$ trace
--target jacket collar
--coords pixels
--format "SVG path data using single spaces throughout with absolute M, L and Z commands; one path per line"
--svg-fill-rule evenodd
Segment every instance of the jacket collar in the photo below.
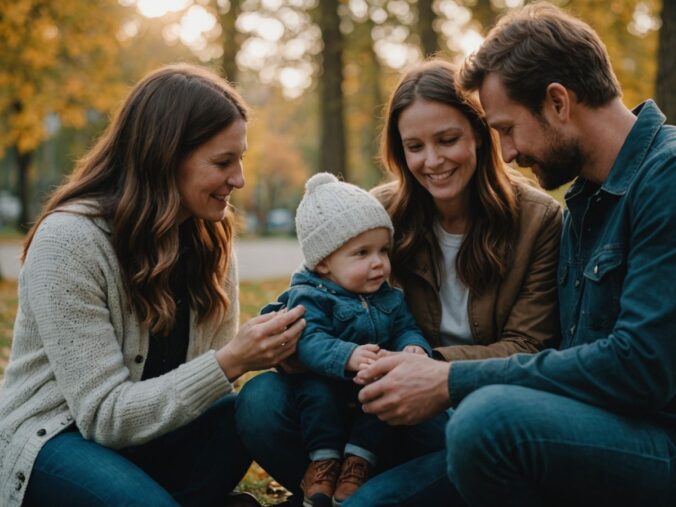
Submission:
M 304 267 L 292 275 L 290 285 L 291 287 L 304 285 L 308 285 L 331 294 L 346 297 L 359 298 L 360 295 L 349 291 L 328 279 L 322 277 L 305 267 Z M 390 287 L 388 282 L 384 282 L 380 289 L 375 293 L 362 296 L 368 298 L 378 295 Z
M 632 111 L 638 117 L 621 148 L 608 176 L 601 186 L 602 191 L 618 196 L 624 195 L 634 179 L 645 158 L 654 139 L 664 123 L 666 119 L 653 100 L 647 100 Z M 567 199 L 583 191 L 587 181 L 583 178 L 578 178 L 566 194 Z
M 657 133 L 665 122 L 666 119 L 653 100 L 649 100 L 636 107 L 633 111 L 637 119 L 622 147 L 606 181 L 602 184 L 602 189 L 610 194 L 624 195 L 635 177 L 638 170 L 641 166 Z

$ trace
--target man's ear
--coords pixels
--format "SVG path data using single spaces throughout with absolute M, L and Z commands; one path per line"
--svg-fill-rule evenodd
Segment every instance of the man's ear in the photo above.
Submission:
M 566 87 L 559 83 L 554 82 L 549 84 L 547 87 L 545 95 L 545 106 L 548 106 L 549 112 L 556 117 L 560 121 L 566 122 L 569 120 L 571 112 L 571 101 L 573 98 L 570 91 Z
M 315 271 L 321 275 L 327 276 L 330 273 L 330 271 L 327 264 L 324 259 L 315 266 L 314 271 Z

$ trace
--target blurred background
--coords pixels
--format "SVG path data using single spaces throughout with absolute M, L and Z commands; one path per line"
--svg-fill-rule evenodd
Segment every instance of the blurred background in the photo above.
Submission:
M 405 66 L 436 53 L 455 61 L 476 49 L 498 17 L 525 3 L 521 0 L 0 0 L 0 238 L 20 237 L 35 216 L 47 193 L 58 185 L 100 133 L 132 84 L 148 71 L 166 63 L 184 61 L 202 64 L 216 70 L 235 84 L 255 111 L 249 126 L 249 152 L 245 160 L 246 187 L 234 197 L 245 235 L 292 235 L 294 210 L 302 195 L 304 181 L 312 173 L 323 170 L 342 175 L 344 179 L 369 188 L 384 178 L 377 157 L 384 102 Z M 630 107 L 653 96 L 673 123 L 676 119 L 676 0 L 553 0 L 555 4 L 587 21 L 603 38 L 624 91 L 623 101 Z

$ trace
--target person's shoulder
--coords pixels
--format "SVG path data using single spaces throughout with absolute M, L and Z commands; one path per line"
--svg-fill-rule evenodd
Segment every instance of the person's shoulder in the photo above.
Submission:
M 70 209 L 58 209 L 46 216 L 37 228 L 35 239 L 42 238 L 47 238 L 60 239 L 64 241 L 71 241 L 77 239 L 82 239 L 99 236 L 100 234 L 105 232 L 99 222 L 100 220 L 81 212 Z
M 559 213 L 561 209 L 561 204 L 539 187 L 536 183 L 524 178 L 523 180 L 518 180 L 514 181 L 520 211 L 521 215 L 529 215 L 548 216 Z
M 327 293 L 311 283 L 295 281 L 297 282 L 292 283 L 284 293 L 290 306 L 300 303 L 321 306 L 325 305 L 327 301 L 331 299 Z
M 556 208 L 561 206 L 552 196 L 547 193 L 535 182 L 524 177 L 525 178 L 516 180 L 513 183 L 516 189 L 517 195 L 520 203 L 532 203 L 536 205 Z
M 643 166 L 648 172 L 655 168 L 659 171 L 663 167 L 667 167 L 669 171 L 668 177 L 672 178 L 676 177 L 676 173 L 673 169 L 674 164 L 676 164 L 676 126 L 670 125 L 663 125 L 663 127 L 657 132 L 650 150 L 648 152 L 644 161 Z
M 69 207 L 60 208 L 48 214 L 37 227 L 28 252 L 28 258 L 34 257 L 31 253 L 40 253 L 39 258 L 48 258 L 54 255 L 65 255 L 82 260 L 86 257 L 95 257 L 103 250 L 107 251 L 112 248 L 106 222 L 102 219 L 90 214 L 91 209 L 67 206 Z

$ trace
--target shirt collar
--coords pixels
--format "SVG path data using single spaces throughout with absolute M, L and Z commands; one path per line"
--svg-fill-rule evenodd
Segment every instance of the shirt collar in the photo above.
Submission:
M 625 194 L 628 188 L 635 177 L 638 170 L 641 166 L 657 133 L 665 122 L 666 119 L 653 100 L 649 100 L 636 107 L 633 111 L 637 118 L 618 155 L 607 178 L 601 187 L 603 191 L 619 196 Z
M 601 186 L 602 191 L 618 196 L 624 195 L 642 164 L 655 136 L 667 119 L 652 100 L 648 100 L 637 106 L 632 112 L 638 117 L 624 142 L 612 167 L 608 176 Z M 584 178 L 578 177 L 566 194 L 566 200 L 570 199 L 583 192 L 587 182 Z

